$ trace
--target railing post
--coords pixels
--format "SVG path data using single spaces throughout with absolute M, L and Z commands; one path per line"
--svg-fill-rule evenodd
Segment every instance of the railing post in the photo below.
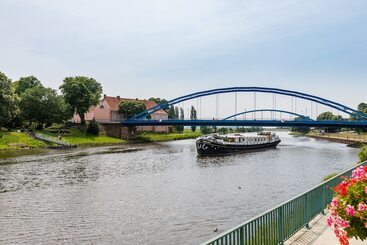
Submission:
M 284 205 L 283 205 L 279 207 L 279 213 L 278 211 L 279 215 L 278 217 L 279 219 L 278 218 L 279 225 L 279 239 L 280 243 L 278 244 L 283 244 L 284 242 L 284 218 L 283 209 Z
M 245 244 L 244 237 L 244 227 L 241 227 L 240 230 L 240 245 L 244 245 Z
M 325 198 L 325 185 L 322 185 L 322 203 L 321 210 L 322 208 L 321 212 L 324 216 L 325 214 L 324 210 L 327 204 Z
M 308 203 L 307 196 L 308 198 L 308 193 L 305 193 L 304 198 L 304 208 L 305 206 L 304 214 L 304 219 L 306 223 L 305 226 L 308 230 L 309 229 L 308 216 Z

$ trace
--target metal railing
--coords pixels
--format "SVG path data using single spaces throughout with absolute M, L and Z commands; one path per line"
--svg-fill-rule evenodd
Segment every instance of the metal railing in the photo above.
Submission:
M 238 245 L 255 245 L 262 244 L 266 245 L 271 244 L 282 244 L 303 227 L 308 227 L 308 223 L 319 214 L 323 212 L 327 205 L 331 202 L 334 192 L 332 189 L 342 181 L 341 176 L 349 177 L 354 169 L 358 167 L 367 165 L 367 161 L 357 165 L 350 169 L 301 194 L 294 198 L 281 204 L 274 208 L 232 229 L 223 233 L 212 239 L 202 244 L 217 245 L 231 244 Z
M 64 146 L 72 147 L 73 145 L 69 143 L 56 139 L 52 137 L 51 137 L 41 134 L 36 133 L 35 135 L 34 133 L 34 137 L 37 139 L 39 139 L 47 142 L 52 143 L 59 145 Z

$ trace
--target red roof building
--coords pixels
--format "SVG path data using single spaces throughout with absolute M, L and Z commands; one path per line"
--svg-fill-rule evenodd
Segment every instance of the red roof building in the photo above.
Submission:
M 147 110 L 157 105 L 154 101 L 125 98 L 121 98 L 120 96 L 114 97 L 104 95 L 103 99 L 100 102 L 97 106 L 91 106 L 85 116 L 86 121 L 90 121 L 94 118 L 97 122 L 102 123 L 107 123 L 116 122 L 120 121 L 124 119 L 122 115 L 118 112 L 119 106 L 121 102 L 132 101 L 140 101 L 144 103 Z M 138 131 L 146 131 L 163 132 L 167 132 L 167 127 L 159 126 L 154 127 L 152 126 L 138 127 Z M 168 119 L 168 114 L 164 110 L 160 110 L 151 114 L 152 119 L 160 120 L 164 120 Z M 72 122 L 76 123 L 80 123 L 80 118 L 76 113 L 72 119 Z

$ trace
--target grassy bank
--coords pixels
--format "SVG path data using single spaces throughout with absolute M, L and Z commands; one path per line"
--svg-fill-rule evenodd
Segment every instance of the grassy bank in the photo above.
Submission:
M 160 133 L 146 132 L 138 136 L 137 136 L 136 140 L 138 141 L 145 142 L 160 142 L 176 140 L 180 140 L 196 138 L 202 135 L 200 131 L 198 129 L 195 133 L 190 130 L 186 130 L 182 133 Z
M 67 143 L 79 146 L 92 146 L 107 145 L 118 144 L 127 143 L 127 141 L 122 139 L 107 136 L 101 135 L 97 136 L 86 132 L 81 128 L 70 128 L 72 129 L 67 129 L 67 133 L 62 135 L 61 141 L 63 141 Z M 37 132 L 43 134 L 48 137 L 52 137 L 56 139 L 57 138 L 57 134 L 50 131 L 46 129 L 46 130 L 41 131 Z
M 12 132 L 6 131 L 2 130 L 4 131 L 0 131 L 0 150 L 15 150 L 24 149 L 39 148 L 43 148 L 49 145 L 42 141 L 34 139 L 23 132 Z
M 367 144 L 367 133 L 363 133 L 359 134 L 355 132 L 351 131 L 347 131 L 336 133 L 324 133 L 322 134 L 317 131 L 312 131 L 306 134 L 305 134 L 297 132 L 291 132 L 290 135 L 299 136 L 305 136 L 323 139 L 326 139 L 332 141 L 349 144 L 359 143 L 361 146 Z
M 348 131 L 337 133 L 329 133 L 321 134 L 315 131 L 312 131 L 306 135 L 311 136 L 316 136 L 326 138 L 331 138 L 347 140 L 362 142 L 363 142 L 367 143 L 367 134 L 365 133 L 358 134 L 358 133 L 352 131 Z

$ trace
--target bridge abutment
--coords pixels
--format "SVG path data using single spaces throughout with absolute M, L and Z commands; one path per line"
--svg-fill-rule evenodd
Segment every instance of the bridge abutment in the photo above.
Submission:
M 123 139 L 128 140 L 133 139 L 136 137 L 136 133 L 137 133 L 136 127 L 132 126 L 124 126 L 118 123 L 101 123 L 101 126 L 106 136 L 114 137 Z

